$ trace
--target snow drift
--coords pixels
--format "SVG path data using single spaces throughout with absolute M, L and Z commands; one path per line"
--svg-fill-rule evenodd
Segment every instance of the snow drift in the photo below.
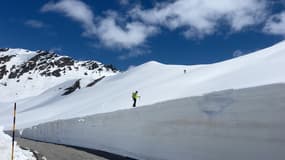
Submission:
M 10 160 L 11 158 L 11 141 L 12 141 L 11 137 L 5 134 L 4 135 L 3 129 L 4 128 L 0 126 L 0 159 L 3 160 Z M 23 150 L 18 147 L 16 141 L 15 143 L 15 149 L 14 156 L 15 160 L 36 160 L 36 159 L 31 152 Z

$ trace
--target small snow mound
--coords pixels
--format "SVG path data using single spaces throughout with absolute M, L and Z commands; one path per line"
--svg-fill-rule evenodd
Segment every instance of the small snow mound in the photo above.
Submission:
M 151 66 L 158 65 L 164 65 L 162 63 L 155 61 L 151 60 L 153 61 L 149 61 L 143 64 L 142 65 L 142 66 L 151 65 Z
M 131 70 L 134 71 L 146 70 L 151 69 L 156 69 L 161 67 L 165 65 L 156 61 L 149 61 L 145 63 L 135 67 L 131 68 L 129 71 Z

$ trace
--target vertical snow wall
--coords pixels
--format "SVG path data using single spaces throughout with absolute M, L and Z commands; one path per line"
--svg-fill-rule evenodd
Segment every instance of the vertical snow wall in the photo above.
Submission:
M 187 159 L 200 160 L 219 160 L 223 159 L 240 160 L 284 160 L 285 155 L 285 86 L 283 83 L 274 85 L 238 90 L 230 90 L 208 94 L 200 97 L 195 97 L 169 101 L 148 106 L 125 110 L 66 120 L 61 120 L 42 124 L 29 128 L 23 130 L 22 137 L 48 142 L 77 146 L 102 150 L 127 156 L 140 159 L 171 160 L 183 160 Z

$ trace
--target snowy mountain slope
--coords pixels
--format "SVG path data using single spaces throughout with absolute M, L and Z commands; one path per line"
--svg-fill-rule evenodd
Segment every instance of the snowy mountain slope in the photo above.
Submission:
M 95 84 L 94 86 L 82 89 L 65 97 L 61 96 L 62 92 L 60 85 L 66 85 L 65 82 L 38 96 L 23 100 L 18 102 L 19 106 L 18 128 L 22 128 L 49 121 L 60 119 L 64 119 L 113 111 L 131 108 L 132 101 L 130 95 L 134 90 L 138 90 L 141 97 L 138 103 L 139 106 L 151 104 L 168 100 L 186 97 L 202 95 L 206 93 L 228 89 L 237 89 L 276 83 L 280 83 L 285 82 L 285 75 L 283 70 L 285 66 L 285 41 L 265 49 L 261 50 L 248 55 L 222 62 L 213 64 L 205 65 L 184 66 L 178 65 L 167 65 L 152 61 L 113 76 L 107 77 Z M 9 126 L 7 116 L 10 111 L 6 108 L 13 105 L 10 103 L 2 103 L 4 110 L 0 108 L 0 120 L 5 126 Z M 184 68 L 188 70 L 187 74 L 183 73 Z
M 17 100 L 33 96 L 36 96 L 48 89 L 59 84 L 69 80 L 78 79 L 84 78 L 95 79 L 105 76 L 113 75 L 117 73 L 116 69 L 111 65 L 105 65 L 99 62 L 95 61 L 76 61 L 69 57 L 65 56 L 61 56 L 52 52 L 44 51 L 36 51 L 36 52 L 23 49 L 13 49 L 5 48 L 0 50 L 0 92 L 1 102 L 10 101 L 17 101 Z
M 106 113 L 98 114 L 90 116 L 50 122 L 24 129 L 22 136 L 42 141 L 57 143 L 96 149 L 145 160 L 250 160 L 284 160 L 285 154 L 285 89 L 285 84 L 276 84 L 237 90 L 229 90 L 216 92 L 200 96 L 167 101 L 143 107 Z

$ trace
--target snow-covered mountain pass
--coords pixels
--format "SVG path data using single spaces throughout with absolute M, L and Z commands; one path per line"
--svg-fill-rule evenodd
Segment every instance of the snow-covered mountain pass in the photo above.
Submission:
M 213 64 L 188 66 L 176 65 L 167 65 L 152 61 L 141 65 L 122 73 L 119 73 L 113 76 L 107 77 L 90 87 L 86 87 L 70 94 L 63 96 L 60 85 L 65 85 L 66 82 L 54 87 L 40 95 L 27 99 L 21 101 L 17 101 L 19 110 L 18 117 L 18 128 L 22 128 L 27 127 L 44 122 L 96 114 L 131 108 L 132 104 L 131 93 L 137 89 L 141 97 L 138 102 L 139 106 L 147 105 L 169 100 L 201 95 L 215 91 L 219 91 L 227 89 L 236 89 L 285 82 L 285 76 L 284 72 L 285 64 L 285 40 L 273 46 L 247 55 L 222 62 Z M 7 127 L 10 117 L 9 112 L 12 112 L 12 103 L 6 104 L 0 108 L 0 122 Z M 183 73 L 186 68 L 186 74 Z M 9 106 L 11 111 L 7 110 Z

